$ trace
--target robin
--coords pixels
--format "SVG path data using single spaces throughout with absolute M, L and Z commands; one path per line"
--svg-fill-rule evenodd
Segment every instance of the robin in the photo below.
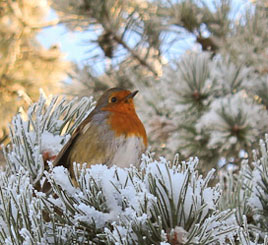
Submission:
M 73 162 L 86 163 L 87 167 L 89 167 L 93 164 L 103 163 L 109 166 L 116 165 L 120 167 L 129 167 L 131 164 L 137 166 L 139 165 L 141 155 L 145 150 L 147 146 L 147 136 L 144 126 L 137 115 L 133 101 L 134 96 L 139 92 L 137 91 L 131 92 L 127 90 L 119 88 L 111 88 L 102 95 L 98 101 L 95 108 L 78 127 L 73 134 L 68 142 L 64 146 L 57 156 L 53 163 L 53 166 L 62 165 L 69 169 L 72 178 L 74 177 L 73 168 Z

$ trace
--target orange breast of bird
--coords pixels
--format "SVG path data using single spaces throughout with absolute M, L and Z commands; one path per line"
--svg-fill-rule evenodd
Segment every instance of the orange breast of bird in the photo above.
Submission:
M 130 103 L 121 103 L 115 106 L 106 108 L 102 108 L 103 111 L 108 111 L 109 115 L 107 119 L 107 123 L 113 133 L 113 142 L 109 148 L 112 148 L 113 153 L 108 161 L 111 165 L 116 165 L 122 167 L 128 167 L 132 164 L 133 165 L 138 165 L 141 155 L 147 147 L 147 137 L 145 129 L 142 123 L 138 117 L 135 110 L 134 105 L 130 99 Z
M 116 110 L 113 111 L 112 110 L 108 119 L 108 123 L 111 127 L 111 128 L 115 133 L 115 137 L 119 137 L 123 135 L 128 138 L 129 137 L 138 137 L 142 138 L 144 146 L 147 146 L 147 137 L 145 129 L 142 123 L 138 117 L 135 111 L 131 108 L 132 106 L 127 104 L 123 104 L 117 106 Z

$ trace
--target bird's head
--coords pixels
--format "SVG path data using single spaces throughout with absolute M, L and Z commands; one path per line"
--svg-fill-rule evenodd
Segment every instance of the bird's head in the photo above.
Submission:
M 97 103 L 96 108 L 100 109 L 98 110 L 106 111 L 122 113 L 135 113 L 135 106 L 133 100 L 134 96 L 139 92 L 137 91 L 131 92 L 128 90 L 123 89 L 119 88 L 112 88 L 108 90 L 100 97 L 100 98 Z

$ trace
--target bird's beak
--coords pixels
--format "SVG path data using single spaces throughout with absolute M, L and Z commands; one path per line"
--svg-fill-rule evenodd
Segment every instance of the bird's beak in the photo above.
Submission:
M 129 98 L 133 98 L 139 91 L 137 90 L 131 93 L 132 94 L 127 95 L 125 99 L 128 100 Z

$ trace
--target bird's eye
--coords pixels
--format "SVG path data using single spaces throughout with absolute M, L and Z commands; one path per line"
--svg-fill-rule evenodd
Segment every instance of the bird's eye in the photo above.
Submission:
M 117 99 L 116 97 L 112 97 L 110 101 L 113 103 L 114 103 L 118 100 Z

